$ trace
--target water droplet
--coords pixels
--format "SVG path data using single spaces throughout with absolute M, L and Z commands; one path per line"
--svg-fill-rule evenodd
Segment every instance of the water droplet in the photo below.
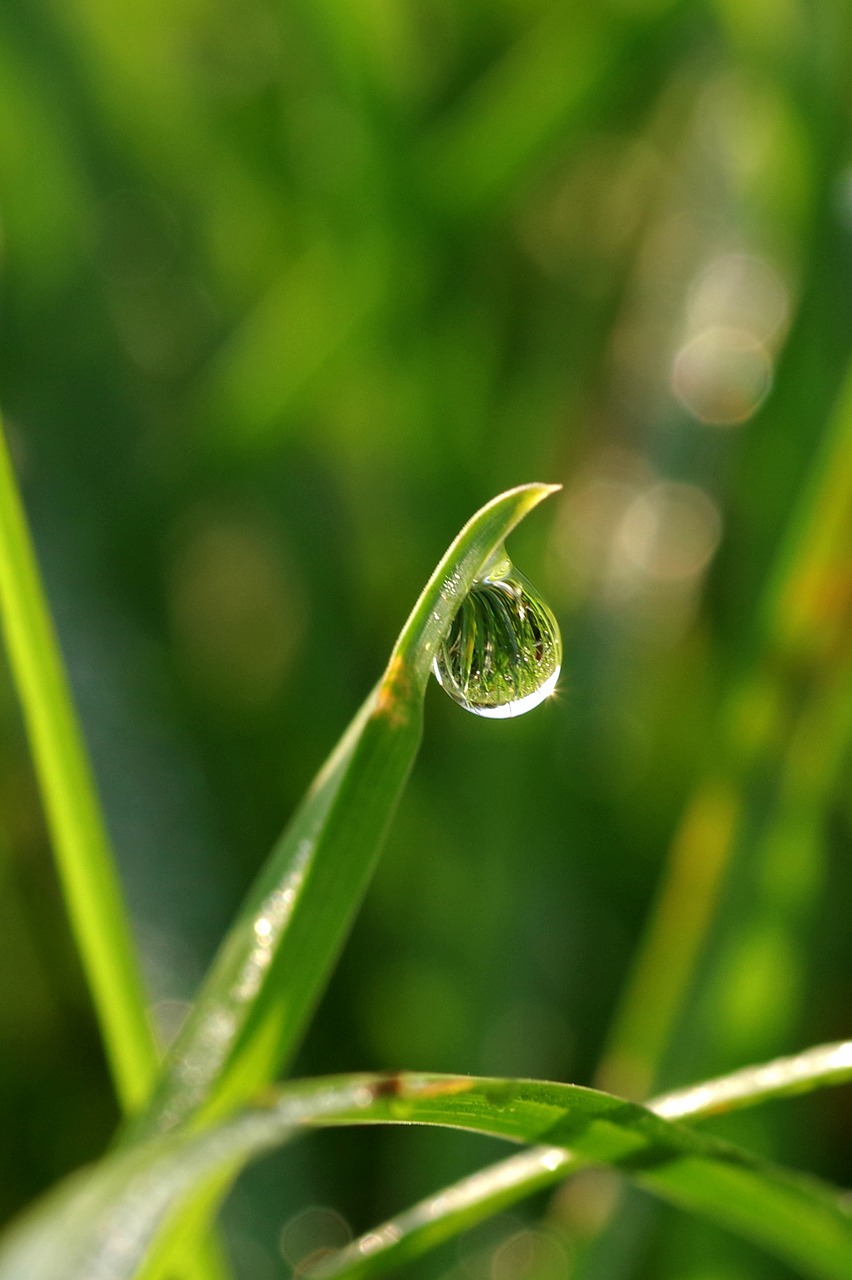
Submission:
M 561 669 L 562 648 L 559 627 L 551 611 L 532 584 L 514 569 L 504 552 L 489 563 L 488 575 L 475 584 L 463 601 L 432 665 L 440 686 L 462 707 L 477 715 L 493 718 L 506 718 L 523 714 L 537 706 L 554 691 Z

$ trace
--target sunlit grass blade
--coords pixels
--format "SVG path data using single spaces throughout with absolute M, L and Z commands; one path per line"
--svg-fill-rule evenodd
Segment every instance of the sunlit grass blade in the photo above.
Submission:
M 3 431 L 0 422 L 0 602 L 10 664 L 23 709 L 67 910 L 96 1012 L 111 1073 L 122 1108 L 131 1114 L 146 1101 L 158 1069 L 159 1057 L 123 899 L 81 729 L 76 718 L 59 645 L 55 635 Z M 192 1253 L 175 1258 L 175 1272 L 182 1277 L 214 1280 L 225 1273 L 214 1242 L 197 1243 Z
M 156 1073 L 158 1056 L 121 891 L 80 728 L 75 715 L 58 643 L 53 629 L 11 463 L 0 424 L 0 601 L 9 660 L 23 709 L 69 917 L 92 996 L 117 1093 L 125 1109 L 133 1110 L 145 1101 Z
M 420 741 L 423 698 L 434 654 L 462 599 L 511 530 L 539 502 L 553 491 L 554 486 L 525 484 L 488 502 L 462 529 L 426 585 L 395 646 L 384 676 L 362 706 L 276 847 L 222 945 L 188 1020 L 175 1042 L 149 1107 L 131 1133 L 136 1137 L 177 1126 L 203 1108 L 208 1114 L 223 1113 L 248 1098 L 291 1058 L 349 928 L 370 877 L 384 835 Z
M 424 1200 L 367 1233 L 311 1271 L 316 1280 L 361 1280 L 387 1273 L 546 1187 L 555 1186 L 590 1163 L 568 1150 L 552 1147 L 536 1147 L 493 1164 Z M 732 1074 L 660 1096 L 648 1104 L 648 1109 L 661 1117 L 693 1123 L 719 1113 L 756 1106 L 769 1100 L 852 1081 L 852 1040 L 813 1048 L 798 1055 L 743 1069 Z
M 661 1198 L 746 1236 L 816 1280 L 847 1280 L 852 1270 L 852 1213 L 839 1192 L 815 1180 L 777 1168 L 744 1151 L 666 1119 L 653 1110 L 596 1091 L 566 1084 L 402 1073 L 395 1076 L 353 1076 L 298 1083 L 280 1088 L 265 1106 L 251 1109 L 198 1133 L 184 1129 L 114 1153 L 92 1171 L 72 1178 L 12 1232 L 0 1253 L 0 1280 L 131 1280 L 163 1221 L 210 1178 L 233 1173 L 251 1158 L 277 1146 L 307 1126 L 398 1123 L 446 1126 L 521 1142 L 547 1144 L 530 1154 L 543 1174 L 591 1163 L 616 1168 Z M 852 1077 L 852 1057 L 849 1044 L 813 1051 L 809 1084 L 832 1083 Z M 767 1068 L 754 1069 L 752 1092 L 742 1084 L 732 1091 L 740 1106 L 783 1091 L 783 1070 L 775 1063 L 773 1084 L 767 1084 Z M 788 1068 L 788 1084 L 805 1087 L 804 1055 L 796 1069 Z M 706 1096 L 732 1092 L 730 1084 L 719 1082 L 702 1086 Z
M 337 1253 L 325 1259 L 310 1271 L 311 1280 L 362 1280 L 391 1273 L 491 1217 L 512 1207 L 540 1190 L 556 1185 L 589 1165 L 587 1161 L 559 1147 L 537 1146 L 496 1162 L 438 1191 L 365 1233 Z

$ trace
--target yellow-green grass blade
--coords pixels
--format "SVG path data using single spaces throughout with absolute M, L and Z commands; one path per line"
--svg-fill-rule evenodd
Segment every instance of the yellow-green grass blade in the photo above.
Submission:
M 77 721 L 57 637 L 54 630 L 5 437 L 0 422 L 0 601 L 7 652 L 25 719 L 67 911 L 93 1001 L 115 1089 L 124 1112 L 132 1114 L 146 1101 L 158 1071 L 159 1057 L 121 889 L 81 729 Z M 177 1274 L 184 1280 L 215 1280 L 226 1273 L 214 1241 L 196 1242 L 192 1251 L 173 1258 Z
M 58 642 L 53 628 L 8 450 L 0 429 L 0 602 L 9 661 L 23 710 L 65 900 L 95 1008 L 117 1093 L 125 1110 L 133 1111 L 145 1101 L 157 1071 L 158 1057 L 124 903 L 80 727 L 74 711 Z

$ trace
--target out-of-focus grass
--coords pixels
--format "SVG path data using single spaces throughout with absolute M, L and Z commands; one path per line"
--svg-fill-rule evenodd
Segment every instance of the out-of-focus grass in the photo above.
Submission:
M 688 1078 L 698 1061 L 714 1063 L 713 1069 L 763 1053 L 791 1031 L 805 975 L 801 962 L 824 875 L 825 816 L 843 779 L 852 722 L 852 685 L 847 638 L 852 601 L 849 558 L 852 535 L 852 402 L 847 379 L 825 441 L 821 445 L 758 620 L 759 652 L 754 669 L 733 685 L 721 718 L 710 775 L 687 805 L 649 931 L 622 1002 L 601 1076 L 616 1091 L 644 1096 L 664 1071 Z M 704 1001 L 713 1007 L 684 1008 L 704 948 Z M 678 1036 L 676 1026 L 682 1019 L 695 1020 L 689 1034 Z M 720 898 L 719 920 L 711 926 Z
M 0 374 L 29 512 L 126 885 L 157 1019 L 172 1032 L 241 893 L 342 723 L 362 699 L 438 544 L 489 494 L 540 473 L 567 485 L 551 542 L 530 531 L 516 558 L 551 599 L 566 630 L 566 673 L 559 703 L 516 725 L 476 723 L 434 693 L 423 756 L 362 921 L 299 1066 L 311 1072 L 393 1066 L 592 1079 L 675 833 L 738 831 L 723 898 L 739 906 L 715 923 L 701 883 L 689 903 L 719 938 L 744 913 L 723 969 L 708 970 L 681 1046 L 706 1072 L 727 1067 L 760 1034 L 767 1054 L 847 1034 L 848 746 L 838 724 L 844 645 L 818 653 L 786 637 L 754 695 L 740 694 L 767 637 L 759 605 L 825 434 L 850 357 L 849 13 L 840 0 L 608 5 L 398 3 L 72 4 L 11 0 L 0 9 L 0 217 L 2 252 Z M 20 980 L 0 987 L 0 1207 L 12 1208 L 104 1144 L 115 1117 L 83 984 L 71 952 L 9 687 L 0 697 L 1 965 Z M 358 1139 L 337 1136 L 333 1161 L 298 1153 L 235 1193 L 230 1222 L 238 1267 L 256 1278 L 279 1269 L 278 1226 L 311 1202 L 335 1207 L 358 1230 L 473 1166 L 449 1137 Z M 848 1178 L 848 1120 L 841 1099 L 816 1112 L 805 1152 L 792 1112 L 764 1140 L 840 1180 Z M 687 1274 L 685 1244 L 644 1264 L 656 1280 Z M 835 598 L 825 582 L 803 618 L 806 643 L 819 643 L 819 603 Z M 794 959 L 764 1005 L 759 973 L 781 974 L 770 954 Z M 721 1237 L 707 1254 L 722 1273 L 740 1256 Z

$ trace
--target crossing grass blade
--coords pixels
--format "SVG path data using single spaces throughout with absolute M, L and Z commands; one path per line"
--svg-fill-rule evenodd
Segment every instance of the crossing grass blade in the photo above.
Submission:
M 651 1110 L 601 1092 L 567 1084 L 424 1074 L 402 1074 L 393 1076 L 351 1076 L 297 1083 L 280 1089 L 265 1106 L 248 1110 L 204 1131 L 170 1133 L 112 1154 L 91 1172 L 76 1175 L 13 1231 L 0 1251 L 0 1280 L 131 1280 L 163 1222 L 212 1177 L 231 1176 L 248 1160 L 285 1142 L 310 1126 L 400 1123 L 451 1127 L 521 1142 L 547 1144 L 532 1154 L 543 1171 L 551 1171 L 567 1151 L 574 1169 L 588 1163 L 616 1168 L 661 1198 L 743 1235 L 816 1280 L 845 1280 L 852 1271 L 852 1213 L 839 1192 L 817 1181 L 776 1167 L 740 1149 L 698 1133 Z M 811 1085 L 850 1078 L 849 1045 L 823 1050 L 825 1070 Z M 733 1091 L 742 1105 L 749 1093 L 742 1088 Z M 750 1100 L 761 1100 L 760 1087 L 754 1086 Z M 713 1095 L 713 1082 L 703 1087 L 707 1096 Z
M 316 1280 L 363 1280 L 388 1273 L 544 1188 L 554 1186 L 580 1171 L 587 1162 L 569 1150 L 539 1146 L 492 1164 L 431 1196 L 360 1237 L 325 1261 L 312 1273 Z M 813 1048 L 800 1054 L 745 1069 L 692 1087 L 667 1093 L 647 1104 L 649 1110 L 665 1118 L 691 1123 L 725 1112 L 753 1107 L 771 1099 L 785 1097 L 852 1080 L 852 1040 Z

